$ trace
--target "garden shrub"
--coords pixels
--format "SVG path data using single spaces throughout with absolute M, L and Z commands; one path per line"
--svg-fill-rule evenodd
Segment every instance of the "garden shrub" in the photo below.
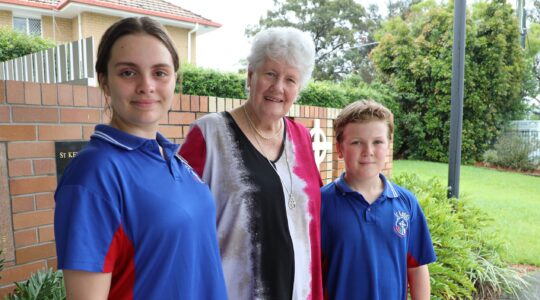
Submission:
M 361 77 L 357 75 L 348 76 L 344 81 L 337 83 L 326 81 L 311 81 L 301 93 L 298 102 L 299 104 L 335 108 L 342 108 L 355 100 L 368 99 L 374 100 L 382 103 L 390 109 L 396 114 L 399 108 L 397 101 L 397 96 L 389 86 L 381 83 L 377 83 L 368 84 L 362 81 Z
M 31 53 L 50 48 L 55 46 L 54 42 L 45 39 L 38 36 L 23 34 L 25 33 L 18 32 L 8 28 L 2 27 L 0 30 L 0 61 L 5 61 L 26 55 Z
M 326 107 L 341 108 L 348 104 L 352 99 L 348 98 L 345 91 L 339 86 L 331 82 L 325 81 L 318 81 L 314 82 L 310 82 L 308 85 L 301 93 L 298 100 L 298 103 L 304 105 L 310 105 L 322 107 Z
M 531 144 L 516 132 L 511 131 L 507 131 L 500 136 L 494 146 L 494 149 L 486 151 L 484 154 L 484 161 L 490 164 L 520 170 L 532 170 L 536 168 L 535 164 L 531 161 L 530 156 L 531 153 L 534 149 L 533 144 Z
M 3 299 L 10 300 L 62 300 L 66 299 L 66 292 L 63 277 L 63 273 L 60 271 L 54 271 L 50 269 L 47 271 L 38 271 L 37 273 L 33 273 L 29 279 L 19 283 L 15 283 L 16 287 L 12 293 L 7 296 Z M 3 270 L 5 260 L 2 256 L 2 251 L 0 248 L 0 274 Z
M 491 221 L 485 213 L 470 204 L 466 198 L 456 199 L 447 199 L 447 189 L 441 182 L 434 178 L 427 181 L 421 180 L 416 174 L 403 174 L 393 179 L 396 183 L 405 187 L 415 194 L 426 216 L 437 257 L 437 261 L 429 265 L 432 294 L 432 299 L 487 299 L 503 293 L 517 295 L 518 291 L 527 285 L 524 279 L 519 276 L 518 272 L 510 268 L 501 258 L 504 242 L 497 238 L 495 233 L 489 233 L 485 231 Z
M 483 162 L 489 165 L 496 165 L 498 158 L 497 151 L 491 149 L 484 152 L 483 157 Z
M 221 72 L 216 70 L 197 67 L 185 64 L 181 68 L 181 79 L 182 77 L 181 88 L 182 94 L 205 96 L 212 96 L 225 98 L 246 99 L 245 83 L 246 75 L 229 72 Z
M 54 271 L 50 269 L 46 271 L 39 271 L 35 273 L 27 280 L 20 283 L 16 283 L 16 287 L 13 293 L 9 295 L 6 299 L 9 300 L 61 300 L 66 299 L 66 294 L 63 277 L 63 273 L 60 271 Z

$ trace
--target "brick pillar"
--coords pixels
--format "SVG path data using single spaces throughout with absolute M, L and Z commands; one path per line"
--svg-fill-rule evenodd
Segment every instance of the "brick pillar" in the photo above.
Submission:
M 2 251 L 2 256 L 6 261 L 10 261 L 14 260 L 14 253 L 13 234 L 11 209 L 8 185 L 8 169 L 7 162 L 6 143 L 0 143 L 0 248 Z

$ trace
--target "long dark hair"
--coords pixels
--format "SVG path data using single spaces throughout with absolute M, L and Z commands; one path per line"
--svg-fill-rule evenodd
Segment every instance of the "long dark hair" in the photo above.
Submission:
M 172 40 L 169 36 L 166 30 L 160 23 L 149 17 L 131 17 L 129 18 L 121 19 L 109 27 L 102 37 L 98 48 L 97 59 L 95 69 L 98 75 L 107 75 L 107 66 L 111 55 L 111 51 L 116 41 L 120 38 L 126 35 L 133 34 L 142 33 L 150 35 L 161 41 L 169 51 L 171 55 L 175 71 L 178 71 L 179 67 L 179 58 L 174 44 Z

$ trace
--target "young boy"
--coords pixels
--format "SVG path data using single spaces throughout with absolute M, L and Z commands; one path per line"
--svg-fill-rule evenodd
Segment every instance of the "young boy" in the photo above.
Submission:
M 393 133 L 393 115 L 387 108 L 377 102 L 362 100 L 353 103 L 344 108 L 335 121 L 338 155 L 345 160 L 345 171 L 338 179 L 322 188 L 321 228 L 325 293 L 328 299 L 407 299 L 407 287 L 410 287 L 412 300 L 430 298 L 430 282 L 427 264 L 435 261 L 436 259 L 425 217 L 414 195 L 409 191 L 388 181 L 382 174 Z

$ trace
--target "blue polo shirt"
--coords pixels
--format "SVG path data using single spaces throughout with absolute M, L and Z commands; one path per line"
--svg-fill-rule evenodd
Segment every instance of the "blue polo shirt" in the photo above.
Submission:
M 109 299 L 226 299 L 226 292 L 217 243 L 215 221 L 215 205 L 209 189 L 177 154 L 180 146 L 170 142 L 158 133 L 156 139 L 146 139 L 134 136 L 106 125 L 98 125 L 88 144 L 70 163 L 62 177 L 55 194 L 55 232 L 59 269 L 112 273 L 112 278 Z M 163 148 L 164 156 L 160 154 L 159 146 Z
M 321 227 L 325 292 L 329 299 L 407 299 L 407 269 L 434 262 L 436 259 L 425 217 L 414 195 L 409 191 L 390 182 L 381 173 L 380 177 L 384 184 L 384 192 L 370 205 L 361 194 L 351 189 L 345 181 L 343 173 L 338 179 L 322 188 Z

